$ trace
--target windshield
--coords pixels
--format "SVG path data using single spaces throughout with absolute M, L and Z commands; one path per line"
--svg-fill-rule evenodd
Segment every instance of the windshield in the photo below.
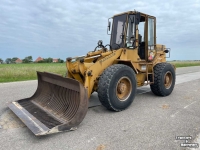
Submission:
M 126 18 L 127 14 L 122 14 L 124 15 L 116 16 L 113 18 L 113 25 L 111 37 L 111 45 L 112 49 L 117 49 L 123 47 L 124 43 L 124 33 L 126 22 Z

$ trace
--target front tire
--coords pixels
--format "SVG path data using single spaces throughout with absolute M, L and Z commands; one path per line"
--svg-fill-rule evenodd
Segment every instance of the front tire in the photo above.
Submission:
M 97 89 L 99 99 L 103 106 L 105 106 L 107 109 L 115 111 L 121 111 L 125 109 L 130 106 L 133 101 L 135 97 L 137 85 L 135 73 L 132 68 L 122 64 L 116 64 L 109 67 L 104 71 L 100 77 L 98 87 L 98 91 Z
M 174 88 L 175 82 L 175 72 L 174 68 L 171 64 L 167 63 L 159 63 L 154 66 L 154 84 L 150 84 L 151 90 L 155 95 L 162 96 L 167 96 L 171 94 Z

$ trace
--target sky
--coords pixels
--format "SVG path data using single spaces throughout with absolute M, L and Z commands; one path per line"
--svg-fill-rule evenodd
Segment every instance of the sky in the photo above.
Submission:
M 125 0 L 75 0 L 1 0 L 0 7 L 0 58 L 4 59 L 8 58 L 17 57 L 22 59 L 31 55 L 35 61 L 35 59 L 40 56 L 44 58 L 48 57 L 66 59 L 67 57 L 71 57 L 85 55 L 88 51 L 92 51 L 97 45 L 98 40 L 103 40 L 103 44 L 108 44 L 110 37 L 107 33 L 108 18 L 112 17 L 115 14 L 128 11 L 135 10 L 157 17 L 157 44 L 164 44 L 167 48 L 171 48 L 171 56 L 169 60 L 200 60 L 200 0 L 182 1 L 184 0 L 168 0 L 168 1 L 152 0 L 135 1 Z

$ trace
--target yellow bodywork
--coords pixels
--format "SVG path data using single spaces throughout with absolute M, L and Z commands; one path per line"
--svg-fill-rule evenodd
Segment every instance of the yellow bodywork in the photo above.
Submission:
M 147 62 L 143 60 L 141 60 L 137 53 L 137 48 L 133 50 L 128 50 L 130 49 L 123 48 L 116 50 L 103 52 L 103 50 L 100 50 L 96 52 L 92 53 L 92 52 L 88 53 L 88 55 L 82 58 L 83 62 L 79 60 L 74 61 L 66 61 L 66 65 L 68 70 L 68 74 L 67 77 L 72 78 L 77 80 L 84 85 L 88 92 L 88 96 L 89 98 L 92 92 L 97 90 L 98 80 L 100 76 L 106 68 L 114 64 L 124 64 L 129 66 L 135 71 L 137 79 L 137 86 L 143 86 L 145 83 L 147 76 L 147 72 L 152 73 L 152 68 L 158 63 L 165 62 L 166 60 L 165 56 L 164 47 L 163 45 L 156 45 L 157 50 L 153 50 L 155 54 L 153 61 L 149 62 Z M 142 69 L 142 66 L 147 66 L 145 70 Z M 96 59 L 98 60 L 94 63 L 92 62 Z
M 166 48 L 164 45 L 156 44 L 152 47 L 150 49 L 147 44 L 145 47 L 145 59 L 140 59 L 140 57 L 138 53 L 139 42 L 139 38 L 138 33 L 139 35 L 138 25 L 136 25 L 135 47 L 134 49 L 126 48 L 120 48 L 116 50 L 101 49 L 97 51 L 90 52 L 85 56 L 67 59 L 66 64 L 68 71 L 67 76 L 68 78 L 72 78 L 80 82 L 87 89 L 89 98 L 92 92 L 97 90 L 98 82 L 98 80 L 101 75 L 105 69 L 114 64 L 123 64 L 127 65 L 132 68 L 135 72 L 137 80 L 137 85 L 138 87 L 149 84 L 153 83 L 154 82 L 149 82 L 148 77 L 149 74 L 153 74 L 153 68 L 157 63 L 166 62 L 166 51 L 165 53 Z M 153 18 L 156 23 L 156 18 L 143 13 L 140 13 L 141 16 L 148 18 Z M 114 16 L 116 16 L 126 14 L 135 14 L 138 12 L 134 11 L 130 11 L 128 12 L 122 13 Z M 148 60 L 148 57 L 150 57 L 150 55 L 154 55 L 152 60 Z M 148 36 L 147 29 L 144 29 L 144 33 L 147 37 L 147 34 Z M 156 25 L 154 25 L 154 32 L 156 36 L 156 34 Z M 154 38 L 155 44 L 156 42 L 156 37 L 155 35 Z M 146 43 L 148 43 L 148 39 L 146 37 Z M 126 30 L 128 25 L 126 23 Z M 144 27 L 146 28 L 149 26 L 147 25 Z M 126 37 L 126 32 L 125 35 Z

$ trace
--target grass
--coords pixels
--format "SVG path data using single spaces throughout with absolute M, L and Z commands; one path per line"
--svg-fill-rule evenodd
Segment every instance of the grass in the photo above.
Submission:
M 50 72 L 62 75 L 64 76 L 66 72 L 66 67 L 65 63 L 33 63 L 31 64 L 0 64 L 0 83 L 5 82 L 22 81 L 29 80 L 33 80 L 37 79 L 37 76 L 36 71 L 42 71 Z M 171 61 L 170 63 L 174 64 L 177 68 L 180 67 L 199 66 L 200 66 L 200 61 Z
M 180 67 L 185 67 L 196 66 L 200 66 L 200 61 L 173 61 L 168 63 L 174 64 L 177 68 Z
M 44 72 L 42 71 L 50 72 L 62 75 L 65 75 L 66 71 L 66 64 L 64 63 L 34 63 L 30 64 L 0 64 L 0 83 L 5 82 L 19 81 L 32 80 L 37 79 L 37 75 L 36 71 L 39 71 Z

